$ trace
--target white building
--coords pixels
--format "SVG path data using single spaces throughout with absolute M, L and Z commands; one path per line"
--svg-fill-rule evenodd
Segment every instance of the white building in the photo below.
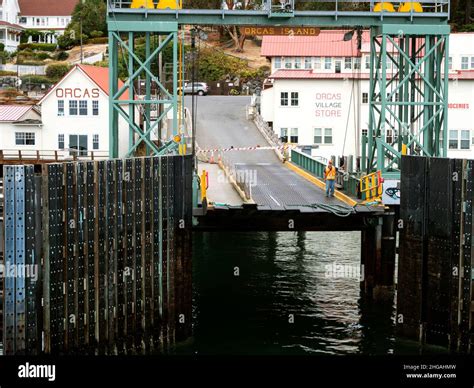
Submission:
M 108 68 L 85 65 L 75 65 L 70 72 L 51 89 L 39 102 L 41 110 L 43 125 L 43 137 L 41 145 L 42 150 L 69 149 L 73 151 L 78 148 L 83 156 L 94 154 L 99 157 L 106 157 L 109 153 L 109 72 Z M 128 125 L 123 118 L 119 118 L 119 153 L 121 157 L 126 155 L 128 143 Z M 121 99 L 125 101 L 128 97 L 128 91 L 122 95 Z M 119 88 L 124 84 L 120 81 Z
M 17 0 L 0 0 L 0 43 L 4 44 L 6 51 L 11 52 L 15 51 L 17 47 L 20 42 L 20 36 L 23 30 L 23 27 L 17 24 L 18 20 L 19 6 Z
M 18 0 L 19 4 L 19 10 L 17 23 L 25 29 L 31 29 L 40 31 L 45 34 L 44 38 L 40 38 L 40 43 L 56 43 L 58 36 L 63 34 L 68 25 L 71 20 L 71 16 L 79 0 Z
M 104 68 L 86 65 L 76 65 L 40 100 L 38 107 L 13 105 L 0 105 L 0 151 L 13 157 L 16 151 L 22 151 L 25 156 L 30 150 L 30 156 L 38 151 L 42 159 L 49 159 L 56 154 L 60 158 L 71 158 L 75 156 L 96 159 L 109 157 L 109 89 L 108 68 Z M 124 157 L 128 150 L 128 133 L 129 127 L 123 118 L 119 118 L 119 156 Z M 128 100 L 128 91 L 120 99 Z M 128 105 L 124 104 L 122 108 L 128 112 Z M 119 87 L 123 86 L 123 82 L 119 82 Z
M 27 151 L 28 150 L 36 150 L 38 145 L 38 141 L 41 141 L 42 127 L 41 115 L 38 110 L 34 105 L 0 105 L 0 141 L 1 147 L 0 151 L 5 154 L 12 154 L 19 150 Z
M 360 137 L 368 128 L 369 107 L 368 103 L 369 89 L 369 66 L 370 50 L 368 33 L 364 32 L 361 50 L 357 50 L 355 38 L 351 41 L 343 41 L 344 30 L 321 31 L 318 37 L 282 36 L 264 36 L 261 54 L 271 60 L 272 73 L 267 82 L 262 93 L 261 104 L 261 114 L 263 118 L 284 141 L 313 146 L 312 154 L 328 158 L 333 155 L 349 155 L 360 156 Z M 448 118 L 449 137 L 448 152 L 449 157 L 474 157 L 474 54 L 474 33 L 451 34 L 450 41 L 449 111 Z M 387 129 L 387 142 L 391 142 L 397 134 Z

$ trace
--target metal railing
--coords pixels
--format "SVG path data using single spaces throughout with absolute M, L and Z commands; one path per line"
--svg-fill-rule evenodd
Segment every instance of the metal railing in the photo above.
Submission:
M 212 10 L 230 14 L 240 13 L 250 15 L 254 15 L 273 14 L 284 9 L 285 12 L 294 13 L 295 16 L 300 15 L 351 15 L 368 16 L 381 15 L 393 17 L 405 17 L 409 16 L 424 17 L 430 17 L 449 16 L 450 12 L 450 0 L 420 0 L 415 2 L 421 5 L 423 12 L 417 12 L 412 8 L 407 12 L 397 12 L 399 8 L 395 8 L 395 12 L 386 11 L 380 12 L 373 11 L 376 4 L 383 3 L 390 3 L 387 1 L 361 0 L 315 0 L 315 2 L 334 5 L 323 10 L 313 11 L 299 11 L 292 0 L 287 0 L 282 3 L 280 0 L 264 0 L 252 10 L 241 10 L 236 8 L 232 10 L 225 9 L 205 8 L 188 10 L 195 14 L 199 14 L 204 11 L 208 12 Z M 171 12 L 180 12 L 181 4 L 181 0 L 154 0 L 153 4 L 156 9 L 151 8 L 149 1 L 143 0 L 108 0 L 109 8 L 110 11 L 129 9 L 134 7 L 133 12 L 148 12 L 152 11 Z
M 47 161 L 66 161 L 89 160 L 103 160 L 108 159 L 109 156 L 108 151 L 85 151 L 72 149 L 56 150 L 24 150 L 0 149 L 0 164 L 6 164 L 9 162 L 34 162 L 43 163 Z
M 291 151 L 291 161 L 296 165 L 302 168 L 317 177 L 322 179 L 324 176 L 324 170 L 326 167 L 328 162 L 326 158 L 318 156 L 311 156 L 293 148 Z M 356 176 L 348 172 L 338 168 L 336 178 L 336 182 L 340 190 L 357 197 L 361 198 L 360 188 L 361 186 L 360 179 Z

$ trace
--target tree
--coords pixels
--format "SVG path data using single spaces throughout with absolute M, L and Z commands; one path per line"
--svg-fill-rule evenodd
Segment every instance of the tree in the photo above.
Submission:
M 83 37 L 87 38 L 100 32 L 102 36 L 105 36 L 107 31 L 106 17 L 107 13 L 107 6 L 105 0 L 81 0 L 76 6 L 72 15 L 71 21 L 66 30 L 65 35 L 76 44 L 77 44 L 80 38 L 81 24 L 82 22 L 82 29 Z
M 234 43 L 234 50 L 237 52 L 244 52 L 244 45 L 246 37 L 245 34 L 241 33 L 239 26 L 225 26 L 226 31 L 228 32 Z M 228 10 L 233 10 L 237 9 L 244 10 L 249 10 L 255 8 L 255 0 L 244 0 L 240 1 L 230 0 L 225 0 L 225 4 Z

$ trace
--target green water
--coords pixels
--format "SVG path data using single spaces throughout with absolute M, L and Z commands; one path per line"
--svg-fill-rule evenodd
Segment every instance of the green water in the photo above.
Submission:
M 332 276 L 328 269 L 335 264 L 360 269 L 360 232 L 262 232 L 258 233 L 195 233 L 193 242 L 194 322 L 194 334 L 193 343 L 187 351 L 199 354 L 238 354 L 264 355 L 271 354 L 411 354 L 420 352 L 419 346 L 415 343 L 397 341 L 394 334 L 394 303 L 388 302 L 375 304 L 364 302 L 360 296 L 360 279 L 353 277 Z

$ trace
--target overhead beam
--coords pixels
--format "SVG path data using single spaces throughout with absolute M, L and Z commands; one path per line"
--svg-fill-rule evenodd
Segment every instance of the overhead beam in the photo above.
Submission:
M 180 25 L 262 25 L 302 27 L 306 26 L 329 27 L 367 27 L 406 23 L 407 28 L 409 23 L 427 25 L 447 24 L 449 13 L 400 13 L 396 12 L 388 13 L 361 11 L 295 11 L 292 18 L 269 18 L 267 11 L 239 10 L 200 10 L 196 9 L 170 10 L 152 10 L 134 9 L 115 9 L 109 11 L 109 29 L 124 31 L 129 31 L 129 28 L 135 28 L 134 31 L 145 31 L 141 28 L 149 28 L 146 31 L 159 31 L 161 22 L 174 22 Z M 147 27 L 136 23 L 146 23 Z M 135 27 L 131 27 L 130 22 L 134 23 Z

